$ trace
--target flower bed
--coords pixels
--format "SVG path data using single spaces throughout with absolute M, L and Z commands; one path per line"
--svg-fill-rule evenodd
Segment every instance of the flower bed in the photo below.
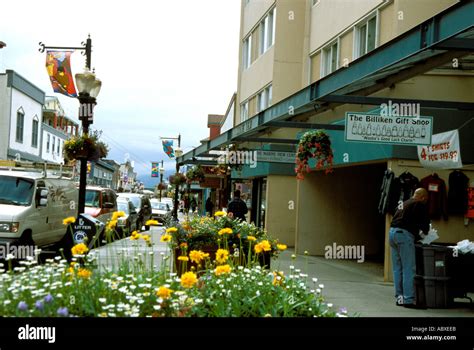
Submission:
M 190 317 L 194 316 L 217 317 L 261 317 L 265 316 L 284 317 L 324 317 L 347 316 L 345 311 L 336 312 L 323 298 L 322 285 L 316 286 L 317 280 L 298 273 L 290 266 L 290 275 L 262 268 L 257 262 L 258 255 L 263 252 L 271 253 L 271 244 L 264 233 L 255 231 L 254 226 L 242 226 L 239 239 L 247 238 L 249 251 L 245 262 L 238 256 L 229 254 L 228 247 L 230 239 L 223 238 L 218 244 L 222 244 L 214 256 L 201 250 L 187 250 L 184 246 L 180 247 L 184 262 L 196 263 L 196 270 L 170 272 L 171 257 L 161 252 L 159 266 L 156 266 L 154 245 L 149 235 L 134 232 L 127 239 L 132 240 L 132 249 L 128 251 L 132 256 L 128 257 L 122 256 L 122 261 L 104 270 L 97 267 L 96 251 L 90 252 L 85 244 L 81 243 L 70 249 L 74 257 L 71 263 L 61 257 L 47 260 L 45 264 L 39 266 L 33 258 L 20 262 L 20 267 L 12 268 L 9 261 L 7 270 L 0 264 L 0 312 L 1 316 L 36 317 L 64 317 L 71 316 L 94 317 L 120 317 L 124 316 L 139 317 Z M 220 215 L 213 223 L 202 221 L 215 228 L 225 224 L 233 224 L 232 228 L 224 227 L 217 232 L 217 236 L 234 235 L 229 232 L 243 224 Z M 175 228 L 164 235 L 173 245 L 171 234 L 180 232 Z M 108 223 L 107 231 L 113 230 L 114 219 Z M 69 224 L 71 220 L 66 219 L 64 224 Z M 242 252 L 243 243 L 237 251 Z M 190 227 L 198 229 L 198 224 Z M 248 240 L 253 235 L 258 238 Z

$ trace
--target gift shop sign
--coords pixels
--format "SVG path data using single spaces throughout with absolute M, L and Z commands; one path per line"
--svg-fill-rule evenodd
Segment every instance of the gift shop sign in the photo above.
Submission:
M 374 143 L 383 143 L 405 145 L 431 145 L 432 126 L 433 122 L 431 117 L 393 116 L 389 115 L 385 116 L 374 114 L 347 112 L 345 118 L 345 141 L 352 141 Z
M 417 149 L 419 161 L 423 167 L 428 168 L 444 169 L 461 168 L 462 164 L 460 151 L 459 136 L 458 129 L 446 132 L 432 135 L 432 141 L 431 145 L 425 146 L 418 146 Z

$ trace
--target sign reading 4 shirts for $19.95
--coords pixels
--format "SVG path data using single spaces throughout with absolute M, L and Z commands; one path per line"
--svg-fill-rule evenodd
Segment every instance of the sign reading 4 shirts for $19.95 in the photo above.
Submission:
M 430 145 L 432 133 L 432 117 L 389 116 L 383 116 L 374 114 L 347 112 L 345 119 L 345 141 L 383 143 L 405 145 Z

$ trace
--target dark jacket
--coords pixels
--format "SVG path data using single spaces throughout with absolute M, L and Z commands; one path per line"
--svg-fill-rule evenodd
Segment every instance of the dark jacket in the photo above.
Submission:
M 406 171 L 405 172 L 401 174 L 398 178 L 400 186 L 400 195 L 399 199 L 403 202 L 411 198 L 413 195 L 415 191 L 419 186 L 419 181 L 417 177 Z
M 246 220 L 245 215 L 248 211 L 247 205 L 246 204 L 242 199 L 238 198 L 234 198 L 228 205 L 228 212 L 232 212 L 234 217 L 235 218 L 239 218 L 243 220 L 244 221 Z
M 428 213 L 427 206 L 421 202 L 415 200 L 412 198 L 403 203 L 402 207 L 396 211 L 392 220 L 391 227 L 400 228 L 404 229 L 410 232 L 414 235 L 417 240 L 421 239 L 419 232 L 420 230 L 427 234 L 429 230 L 429 225 L 430 221 Z
M 395 178 L 395 174 L 389 169 L 384 172 L 382 184 L 380 190 L 380 198 L 378 208 L 379 214 L 384 214 L 388 213 L 393 214 L 397 207 L 400 196 L 400 186 L 399 179 Z
M 427 190 L 429 195 L 428 204 L 428 208 L 429 214 L 431 219 L 439 219 L 442 217 L 446 220 L 448 220 L 447 207 L 447 195 L 445 182 L 435 173 L 435 174 L 428 176 L 424 178 L 420 181 L 420 185 Z
M 469 178 L 462 172 L 458 170 L 454 170 L 449 176 L 448 208 L 449 214 L 454 214 L 463 215 L 466 213 L 468 205 L 468 194 Z

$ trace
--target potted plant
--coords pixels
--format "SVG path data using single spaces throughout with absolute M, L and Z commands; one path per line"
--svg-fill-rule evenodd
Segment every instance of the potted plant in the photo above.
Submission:
M 69 139 L 64 143 L 64 147 L 63 151 L 65 160 L 69 161 L 78 159 L 95 160 L 106 157 L 109 150 L 107 145 L 103 142 L 98 140 L 102 132 L 94 131 L 89 134 L 84 134 L 80 136 L 74 136 Z
M 333 161 L 333 153 L 329 136 L 324 130 L 310 130 L 302 136 L 299 142 L 296 157 L 296 166 L 295 171 L 297 175 L 297 179 L 301 180 L 304 179 L 304 174 L 310 172 L 310 168 L 308 163 L 311 158 L 316 158 L 317 161 L 316 166 L 316 171 L 326 166 L 325 172 L 328 173 L 332 171 Z

